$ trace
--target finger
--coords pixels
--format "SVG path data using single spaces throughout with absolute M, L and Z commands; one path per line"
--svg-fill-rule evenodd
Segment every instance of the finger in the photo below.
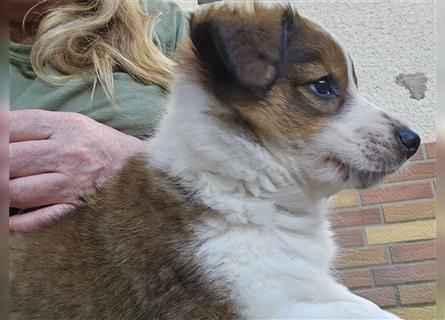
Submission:
M 29 232 L 34 231 L 57 220 L 66 215 L 66 214 L 75 207 L 73 205 L 65 204 L 59 204 L 43 208 L 24 214 L 15 215 L 9 218 L 9 230 L 15 232 Z
M 10 179 L 15 178 L 40 174 L 54 172 L 58 169 L 58 165 L 54 162 L 57 158 L 55 156 L 57 149 L 56 143 L 50 140 L 36 140 L 34 141 L 29 141 L 10 143 L 9 146 L 9 169 Z
M 67 186 L 69 182 L 69 178 L 60 173 L 47 173 L 43 174 L 17 178 L 16 178 L 9 181 L 9 185 L 10 207 L 14 207 L 24 209 L 46 206 L 62 203 L 71 202 Z
M 59 112 L 55 112 L 42 110 L 17 110 L 10 112 L 10 142 L 15 142 L 31 140 L 39 140 L 48 139 L 53 133 L 59 118 Z
M 8 181 L 8 169 L 9 165 L 8 160 L 9 159 L 8 150 L 6 146 L 8 142 L 9 120 L 9 114 L 4 106 L 0 102 L 0 204 L 2 205 L 7 203 L 8 192 L 7 189 L 8 187 L 6 181 Z M 3 219 L 0 217 L 0 224 L 2 223 Z

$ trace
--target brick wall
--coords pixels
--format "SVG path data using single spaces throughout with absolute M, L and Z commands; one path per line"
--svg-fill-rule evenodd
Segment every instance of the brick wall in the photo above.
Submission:
M 339 280 L 356 293 L 372 301 L 405 319 L 433 319 L 435 315 L 435 280 L 436 276 L 435 223 L 435 143 L 423 144 L 418 152 L 410 161 L 409 165 L 386 179 L 385 183 L 375 188 L 360 191 L 354 190 L 347 190 L 333 197 L 330 203 L 334 210 L 332 217 L 332 225 L 341 248 L 339 259 L 335 262 Z

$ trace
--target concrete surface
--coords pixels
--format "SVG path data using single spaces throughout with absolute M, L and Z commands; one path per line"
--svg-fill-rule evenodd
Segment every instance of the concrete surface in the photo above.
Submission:
M 427 83 L 428 79 L 424 73 L 418 72 L 414 74 L 399 74 L 396 78 L 396 83 L 405 88 L 409 90 L 410 94 L 410 97 L 417 100 L 422 100 L 425 96 L 425 92 L 427 89 Z

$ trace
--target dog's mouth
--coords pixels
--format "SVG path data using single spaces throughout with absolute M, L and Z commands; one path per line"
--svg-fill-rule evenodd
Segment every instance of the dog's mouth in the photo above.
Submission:
M 323 158 L 323 163 L 334 167 L 337 172 L 345 183 L 352 182 L 356 188 L 366 188 L 371 186 L 383 179 L 386 175 L 391 174 L 398 170 L 400 166 L 391 166 L 385 167 L 380 170 L 373 168 L 368 169 L 364 167 L 360 168 L 357 168 L 345 161 L 336 156 L 332 156 Z

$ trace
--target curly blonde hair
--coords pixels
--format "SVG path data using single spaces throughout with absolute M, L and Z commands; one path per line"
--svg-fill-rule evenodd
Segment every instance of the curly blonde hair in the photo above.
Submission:
M 115 101 L 113 71 L 117 68 L 126 72 L 137 81 L 144 84 L 154 84 L 166 89 L 171 78 L 173 61 L 163 54 L 153 41 L 154 28 L 159 16 L 149 16 L 142 11 L 138 0 L 58 0 L 43 17 L 39 24 L 32 48 L 31 59 L 34 70 L 38 76 L 49 83 L 56 84 L 62 84 L 78 75 L 87 76 L 94 83 L 93 90 L 100 82 L 109 101 Z M 51 71 L 51 68 L 56 69 L 57 73 Z

